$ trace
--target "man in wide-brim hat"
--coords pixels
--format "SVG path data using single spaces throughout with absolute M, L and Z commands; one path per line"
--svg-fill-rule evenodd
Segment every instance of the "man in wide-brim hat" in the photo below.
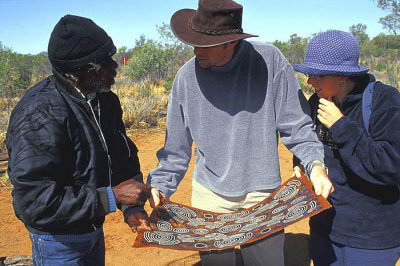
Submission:
M 191 156 L 191 145 L 195 142 L 196 167 L 193 173 L 192 196 L 192 205 L 197 208 L 217 212 L 231 212 L 250 207 L 266 198 L 281 184 L 277 147 L 279 131 L 284 144 L 300 158 L 313 183 L 316 193 L 327 197 L 333 190 L 323 164 L 323 149 L 311 127 L 312 123 L 307 102 L 297 82 L 291 66 L 275 46 L 262 43 L 251 43 L 243 39 L 256 36 L 242 32 L 242 6 L 231 0 L 200 0 L 197 10 L 186 9 L 180 10 L 172 16 L 171 27 L 174 33 L 181 41 L 194 47 L 195 57 L 188 61 L 177 73 L 169 100 L 166 141 L 164 146 L 157 154 L 159 161 L 158 167 L 149 173 L 148 182 L 152 185 L 153 205 L 157 206 L 161 196 L 169 197 L 175 192 L 179 183 L 185 175 Z M 244 265 L 284 265 L 283 247 L 285 234 L 281 231 L 262 240 L 241 246 L 240 252 Z M 229 249 L 225 251 L 201 253 L 202 265 L 236 265 L 235 250 Z M 238 237 L 237 245 L 243 244 Z

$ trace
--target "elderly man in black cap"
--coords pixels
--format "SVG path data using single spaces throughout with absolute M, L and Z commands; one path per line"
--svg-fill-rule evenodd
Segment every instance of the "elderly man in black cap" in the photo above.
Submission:
M 249 42 L 243 39 L 256 36 L 244 33 L 241 26 L 242 18 L 242 6 L 230 0 L 200 0 L 197 10 L 185 9 L 178 11 L 172 16 L 171 25 L 173 32 L 181 41 L 194 47 L 195 56 L 182 67 L 177 74 L 169 100 L 166 141 L 164 146 L 157 154 L 159 161 L 158 167 L 149 174 L 148 182 L 153 186 L 153 205 L 158 205 L 160 196 L 169 197 L 176 189 L 186 172 L 191 156 L 191 145 L 195 142 L 196 166 L 193 174 L 192 195 L 192 207 L 217 212 L 232 212 L 250 207 L 263 200 L 273 192 L 281 183 L 277 146 L 279 134 L 282 141 L 302 162 L 314 186 L 316 193 L 327 197 L 334 190 L 328 177 L 323 162 L 323 147 L 312 128 L 309 106 L 296 80 L 292 67 L 278 50 L 274 46 L 263 43 Z M 284 235 L 283 231 L 255 243 L 240 246 L 241 259 L 245 265 L 284 265 L 283 247 Z M 222 251 L 200 254 L 203 265 L 236 265 L 235 250 Z
M 56 25 L 51 35 L 48 48 L 48 54 L 52 67 L 53 75 L 43 80 L 28 90 L 14 109 L 10 119 L 6 142 L 9 154 L 9 164 L 8 173 L 13 185 L 13 207 L 16 215 L 25 225 L 32 240 L 33 265 L 105 265 L 105 249 L 102 225 L 108 213 L 115 212 L 117 206 L 124 212 L 125 220 L 134 231 L 148 228 L 148 217 L 142 206 L 150 195 L 150 186 L 143 183 L 136 146 L 126 135 L 119 98 L 109 90 L 114 82 L 118 65 L 111 56 L 117 51 L 112 40 L 105 31 L 89 19 L 66 14 Z

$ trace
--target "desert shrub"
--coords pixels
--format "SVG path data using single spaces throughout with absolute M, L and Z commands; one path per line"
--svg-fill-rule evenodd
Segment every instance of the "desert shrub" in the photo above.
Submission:
M 0 151 L 5 150 L 6 148 L 4 141 L 6 136 L 6 133 L 8 126 L 10 116 L 13 109 L 18 102 L 20 98 L 21 97 L 9 97 L 6 95 L 2 95 L 2 97 L 0 97 Z
M 6 172 L 2 174 L 0 174 L 0 187 L 12 187 L 12 184 L 10 180 L 7 172 Z
M 304 75 L 304 74 L 296 72 L 296 78 L 299 84 L 302 89 L 303 93 L 305 94 L 307 98 L 311 96 L 314 92 L 314 91 L 313 87 L 309 84 L 307 82 L 308 77 Z
M 378 71 L 382 71 L 386 69 L 387 67 L 387 65 L 383 63 L 378 63 L 375 67 L 376 70 Z
M 123 118 L 126 128 L 145 128 L 161 126 L 165 125 L 167 104 L 168 102 L 168 93 L 163 83 L 159 84 L 145 83 L 134 83 L 125 81 L 121 82 L 117 82 L 113 89 L 120 99 L 121 105 L 123 112 Z

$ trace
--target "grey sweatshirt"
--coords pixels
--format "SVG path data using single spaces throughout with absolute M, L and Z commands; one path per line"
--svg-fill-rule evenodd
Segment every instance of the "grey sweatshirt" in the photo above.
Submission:
M 296 155 L 305 165 L 314 160 L 323 161 L 323 148 L 312 128 L 309 106 L 298 84 L 291 66 L 278 49 L 269 44 L 249 42 L 242 40 L 238 45 L 235 55 L 230 62 L 223 66 L 204 69 L 200 67 L 195 57 L 188 61 L 177 73 L 169 99 L 165 145 L 156 153 L 160 164 L 150 172 L 147 182 L 164 193 L 168 198 L 174 193 L 185 174 L 191 157 L 191 149 L 193 141 L 197 148 L 195 149 L 196 161 L 193 179 L 216 193 L 228 196 L 240 196 L 255 190 L 274 189 L 281 185 L 281 181 L 277 146 L 279 136 L 288 149 Z

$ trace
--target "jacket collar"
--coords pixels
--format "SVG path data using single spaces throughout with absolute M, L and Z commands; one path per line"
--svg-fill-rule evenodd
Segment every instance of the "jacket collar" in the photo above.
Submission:
M 78 101 L 86 101 L 87 99 L 85 95 L 77 88 L 70 83 L 63 75 L 54 69 L 52 69 L 52 71 L 56 81 L 56 86 L 59 90 Z
M 371 74 L 368 74 L 362 82 L 358 83 L 355 87 L 349 94 L 344 97 L 341 103 L 341 106 L 343 110 L 344 110 L 350 106 L 352 106 L 357 103 L 361 101 L 362 101 L 363 93 L 365 89 L 369 82 L 375 81 L 375 77 Z

